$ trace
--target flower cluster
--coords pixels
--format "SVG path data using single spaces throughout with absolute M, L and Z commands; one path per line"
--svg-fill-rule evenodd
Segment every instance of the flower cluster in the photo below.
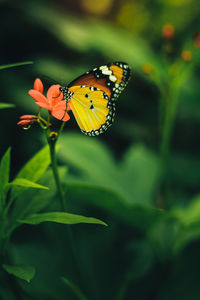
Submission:
M 162 48 L 162 49 L 165 55 L 165 59 L 167 58 L 166 54 L 169 55 L 175 54 L 177 52 L 174 50 L 175 34 L 175 28 L 173 24 L 168 23 L 163 26 L 162 27 L 161 32 L 163 41 Z M 190 41 L 190 45 L 188 42 L 188 49 L 182 49 L 176 62 L 174 60 L 174 67 L 175 65 L 174 71 L 176 68 L 176 66 L 181 65 L 178 61 L 180 59 L 185 62 L 188 63 L 192 61 L 194 56 L 194 60 L 195 59 L 196 53 L 195 49 L 200 49 L 200 31 L 198 31 L 193 34 L 193 39 L 192 44 Z M 149 75 L 154 75 L 156 72 L 156 68 L 155 70 L 154 66 L 147 62 L 148 63 L 144 63 L 141 67 L 141 70 L 144 74 Z M 172 69 L 174 68 L 170 67 L 172 71 Z
M 59 84 L 55 85 L 53 85 L 48 89 L 46 97 L 45 97 L 43 93 L 44 87 L 42 81 L 38 78 L 34 81 L 34 85 L 33 89 L 29 90 L 29 94 L 36 102 L 36 103 L 39 107 L 47 109 L 52 116 L 60 120 L 65 122 L 69 120 L 70 118 L 68 111 L 71 110 L 69 103 L 66 103 L 66 100 L 63 100 L 63 95 L 60 90 L 60 86 Z M 25 115 L 20 117 L 20 121 L 16 124 L 23 127 L 24 128 L 29 128 L 32 123 L 39 120 L 37 116 L 29 115 Z
M 48 89 L 46 98 L 43 94 L 43 85 L 40 79 L 38 78 L 37 78 L 34 83 L 34 89 L 29 90 L 29 95 L 35 100 L 37 105 L 43 108 L 44 108 L 48 109 L 51 114 L 51 115 L 60 120 L 64 121 L 68 121 L 70 118 L 67 112 L 71 109 L 69 103 L 66 104 L 66 100 L 63 100 L 63 96 L 59 89 L 60 85 L 59 84 L 55 85 L 53 85 Z

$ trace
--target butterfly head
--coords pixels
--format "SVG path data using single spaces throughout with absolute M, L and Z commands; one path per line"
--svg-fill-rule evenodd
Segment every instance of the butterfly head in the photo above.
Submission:
M 60 91 L 63 95 L 63 100 L 67 100 L 65 101 L 69 102 L 72 96 L 72 94 L 69 90 L 68 87 L 60 87 L 59 89 Z

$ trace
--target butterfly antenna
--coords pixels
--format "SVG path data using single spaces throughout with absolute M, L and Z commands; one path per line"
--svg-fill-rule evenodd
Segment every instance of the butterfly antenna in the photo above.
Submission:
M 56 96 L 51 98 L 58 98 L 61 94 L 61 90 L 60 93 Z
M 46 81 L 52 85 L 54 84 L 58 84 L 58 81 L 55 80 L 50 77 L 45 75 L 46 76 L 41 76 L 43 80 L 45 80 Z M 56 96 L 51 98 L 56 98 L 60 96 L 62 92 L 60 90 L 60 93 Z

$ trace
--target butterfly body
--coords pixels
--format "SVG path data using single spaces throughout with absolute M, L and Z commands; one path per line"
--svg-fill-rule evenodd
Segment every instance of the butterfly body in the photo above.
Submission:
M 80 128 L 83 133 L 90 136 L 96 136 L 106 131 L 109 126 L 111 126 L 114 120 L 115 110 L 115 102 L 121 92 L 125 87 L 130 77 L 130 68 L 126 63 L 118 62 L 99 67 L 87 72 L 70 83 L 67 87 L 61 87 L 60 90 L 63 94 L 63 98 L 69 103 L 73 113 Z

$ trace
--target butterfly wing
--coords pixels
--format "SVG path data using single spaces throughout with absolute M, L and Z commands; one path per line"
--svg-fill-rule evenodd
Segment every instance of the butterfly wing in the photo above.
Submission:
M 130 78 L 130 68 L 127 63 L 121 62 L 116 62 L 102 66 L 99 67 L 89 71 L 77 78 L 69 84 L 69 88 L 73 86 L 92 86 L 100 89 L 105 92 L 112 101 L 116 100 L 121 92 L 125 87 L 127 85 L 128 81 Z
M 68 85 L 68 89 L 71 94 L 69 102 L 70 105 L 77 122 L 83 133 L 92 136 L 98 135 L 106 130 L 112 123 L 114 119 L 115 109 L 115 102 L 121 92 L 125 87 L 130 77 L 130 68 L 126 63 L 120 62 L 117 62 L 96 68 L 84 74 L 73 81 Z
M 72 96 L 69 102 L 73 113 L 80 128 L 83 133 L 87 135 L 94 136 L 98 135 L 106 130 L 112 123 L 114 119 L 115 103 L 111 103 L 107 94 L 98 88 L 85 86 L 77 87 L 75 86 L 70 89 Z

